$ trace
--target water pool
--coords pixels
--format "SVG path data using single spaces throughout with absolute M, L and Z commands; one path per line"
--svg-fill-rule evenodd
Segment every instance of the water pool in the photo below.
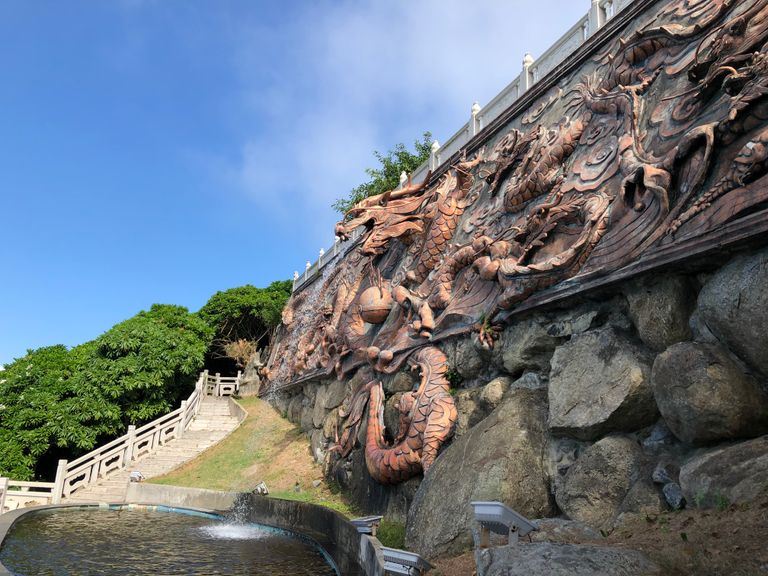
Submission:
M 160 511 L 153 509 L 58 508 L 27 513 L 14 523 L 0 548 L 0 560 L 10 572 L 19 576 L 58 575 L 164 575 L 232 575 L 285 576 L 294 575 L 333 576 L 337 574 L 317 545 L 312 542 L 282 530 L 255 524 L 232 524 L 215 515 L 196 512 Z

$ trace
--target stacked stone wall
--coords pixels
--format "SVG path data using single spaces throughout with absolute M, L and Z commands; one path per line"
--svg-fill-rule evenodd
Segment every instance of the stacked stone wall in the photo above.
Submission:
M 362 383 L 362 377 L 308 383 L 295 393 L 275 396 L 274 405 L 306 432 L 313 457 L 325 467 L 326 476 L 345 488 L 362 510 L 407 523 L 407 546 L 427 556 L 459 552 L 471 546 L 471 500 L 499 500 L 530 517 L 565 517 L 608 532 L 627 514 L 653 514 L 684 506 L 704 507 L 755 500 L 768 491 L 768 265 L 768 249 L 757 248 L 684 270 L 658 272 L 515 319 L 503 329 L 493 350 L 481 344 L 475 334 L 437 344 L 448 357 L 452 393 L 459 415 L 454 435 L 426 476 L 388 487 L 371 480 L 364 459 L 366 420 L 359 430 L 358 447 L 343 459 L 333 448 L 338 440 L 340 408 Z M 404 370 L 381 377 L 386 397 L 384 420 L 388 431 L 397 430 L 399 396 L 417 386 L 417 377 Z

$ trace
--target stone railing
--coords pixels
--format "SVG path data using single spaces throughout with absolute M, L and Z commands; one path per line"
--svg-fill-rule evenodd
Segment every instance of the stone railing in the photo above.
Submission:
M 223 377 L 218 373 L 211 376 L 207 370 L 202 373 L 204 391 L 204 395 L 223 397 L 232 396 L 239 393 L 242 380 L 242 372 L 238 371 L 237 376 L 233 377 Z
M 55 482 L 41 482 L 17 481 L 6 478 L 0 478 L 0 514 L 4 511 L 6 507 L 13 509 L 30 505 L 38 505 L 47 504 L 54 501 L 53 494 L 55 486 Z
M 412 182 L 421 182 L 430 170 L 437 172 L 443 164 L 447 162 L 467 145 L 469 141 L 500 116 L 532 87 L 554 70 L 618 13 L 633 3 L 636 0 L 591 0 L 591 7 L 588 13 L 574 24 L 565 34 L 536 60 L 528 53 L 523 60 L 523 69 L 518 77 L 511 82 L 484 107 L 480 107 L 478 103 L 472 104 L 470 119 L 457 132 L 441 145 L 434 141 L 429 159 L 411 173 Z M 307 262 L 304 274 L 295 273 L 293 292 L 297 291 L 313 281 L 319 276 L 319 272 L 326 263 L 330 262 L 339 251 L 337 242 L 327 251 L 323 251 L 318 261 L 314 263 Z M 353 245 L 362 233 L 361 228 L 346 244 Z
M 342 242 L 337 236 L 333 245 L 327 250 L 321 250 L 318 260 L 313 264 L 308 261 L 303 274 L 299 274 L 298 271 L 294 273 L 293 292 L 298 292 L 305 286 L 314 281 L 319 275 L 324 266 L 334 260 L 337 255 L 346 253 L 350 248 L 356 244 L 364 229 L 361 227 L 353 231 L 348 240 Z
M 199 411 L 202 398 L 207 395 L 216 396 L 231 396 L 239 390 L 241 374 L 236 377 L 222 377 L 218 374 L 211 376 L 205 370 L 200 375 L 190 396 L 182 402 L 179 408 L 140 427 L 130 425 L 126 434 L 72 461 L 59 460 L 55 482 L 29 482 L 0 478 L 0 515 L 7 508 L 13 509 L 27 505 L 57 504 L 77 491 L 97 481 L 104 479 L 125 468 L 174 439 L 181 437 Z

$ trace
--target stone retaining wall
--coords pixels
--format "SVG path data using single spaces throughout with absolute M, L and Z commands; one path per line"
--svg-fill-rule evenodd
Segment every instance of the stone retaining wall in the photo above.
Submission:
M 369 478 L 362 449 L 366 425 L 361 426 L 360 446 L 345 459 L 329 449 L 335 440 L 340 405 L 361 382 L 329 380 L 307 384 L 297 394 L 273 397 L 273 404 L 306 432 L 314 457 L 325 466 L 327 476 L 344 487 L 363 510 L 407 523 L 407 547 L 427 557 L 462 551 L 470 546 L 470 500 L 500 500 L 530 517 L 562 516 L 584 522 L 597 529 L 610 530 L 627 515 L 656 513 L 681 506 L 709 506 L 753 500 L 768 491 L 764 481 L 768 449 L 768 249 L 756 247 L 678 270 L 659 272 L 516 319 L 505 328 L 491 351 L 469 336 L 437 344 L 449 358 L 459 417 L 453 440 L 444 447 L 429 475 L 394 486 L 382 486 Z M 384 419 L 388 429 L 396 429 L 398 397 L 417 383 L 410 373 L 381 376 L 387 399 Z

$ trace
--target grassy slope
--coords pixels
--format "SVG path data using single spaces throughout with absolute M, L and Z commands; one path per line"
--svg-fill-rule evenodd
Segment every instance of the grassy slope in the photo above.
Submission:
M 222 490 L 248 491 L 264 480 L 271 496 L 320 504 L 336 510 L 348 516 L 356 515 L 340 494 L 325 483 L 320 466 L 315 463 L 309 454 L 307 439 L 298 428 L 283 418 L 267 403 L 257 398 L 250 397 L 238 401 L 248 412 L 248 416 L 238 429 L 218 444 L 176 470 L 162 476 L 151 479 L 152 483 Z M 311 485 L 316 479 L 322 483 L 316 488 Z M 294 491 L 297 483 L 301 491 Z

